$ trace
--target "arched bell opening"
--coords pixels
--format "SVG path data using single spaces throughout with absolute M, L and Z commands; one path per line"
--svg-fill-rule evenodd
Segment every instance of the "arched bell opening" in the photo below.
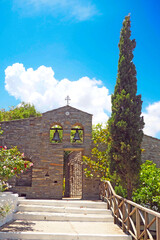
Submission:
M 73 125 L 71 129 L 71 135 L 70 139 L 71 143 L 83 143 L 84 133 L 83 127 L 79 124 L 75 124 L 77 125 Z
M 57 124 L 53 125 L 50 129 L 50 142 L 53 143 L 62 143 L 63 135 L 63 129 L 61 125 Z

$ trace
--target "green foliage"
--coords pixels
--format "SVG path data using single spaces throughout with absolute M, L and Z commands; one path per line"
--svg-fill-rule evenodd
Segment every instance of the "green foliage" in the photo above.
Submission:
M 9 111 L 5 111 L 5 109 L 1 109 L 0 114 L 0 121 L 7 121 L 19 119 L 23 119 L 25 118 L 41 116 L 42 115 L 38 112 L 36 110 L 33 104 L 32 106 L 31 104 L 22 102 L 19 106 L 15 107 L 10 107 L 10 110 Z
M 127 196 L 127 192 L 126 189 L 123 188 L 121 184 L 117 185 L 114 187 L 114 189 L 117 195 L 119 195 L 123 197 L 124 198 L 128 197 Z
M 10 212 L 11 208 L 11 206 L 7 203 L 2 206 L 0 206 L 0 218 L 4 218 L 7 214 L 8 213 Z
M 20 153 L 17 148 L 16 146 L 9 149 L 8 150 L 6 146 L 0 146 L 0 192 L 4 191 L 9 188 L 8 180 L 14 176 L 22 173 L 32 166 L 34 164 L 29 161 L 24 160 L 24 153 Z M 0 127 L 0 135 L 4 133 L 3 132 Z
M 121 185 L 121 180 L 119 176 L 115 174 L 117 173 L 115 172 L 111 175 L 110 176 L 110 181 L 114 189 L 116 194 L 121 196 L 125 198 L 127 197 L 127 192 L 125 188 Z
M 9 149 L 8 150 L 6 146 L 4 147 L 0 146 L 0 191 L 4 191 L 4 190 L 8 189 L 9 186 L 7 182 L 9 181 L 7 180 L 11 178 L 15 175 L 21 174 L 33 165 L 34 164 L 28 161 L 24 160 L 23 161 L 24 155 L 24 154 L 19 152 L 16 146 Z
M 2 131 L 0 126 L 0 135 L 4 134 L 3 133 L 3 129 Z M 1 124 L 0 123 L 0 125 L 1 125 Z
M 101 124 L 97 124 L 97 125 L 93 127 L 92 135 L 93 145 L 94 145 L 91 151 L 91 157 L 83 156 L 83 162 L 86 166 L 84 169 L 85 174 L 87 177 L 91 177 L 95 176 L 101 179 L 102 180 L 109 180 L 109 167 L 107 159 L 107 153 L 106 148 L 108 132 L 107 126 L 103 127 Z
M 130 24 L 130 16 L 126 16 L 123 25 L 121 32 L 119 46 L 120 54 L 119 52 L 118 73 L 117 80 L 114 92 L 112 96 L 112 112 L 111 117 L 108 122 L 109 126 L 109 130 L 110 140 L 108 146 L 108 155 L 110 163 L 110 168 L 111 174 L 115 173 L 120 177 L 123 187 L 127 189 L 127 194 L 129 199 L 131 199 L 133 187 L 137 183 L 140 169 L 141 159 L 141 143 L 143 135 L 143 131 L 142 131 L 144 124 L 143 119 L 141 116 L 141 109 L 142 105 L 141 96 L 136 94 L 137 90 L 137 86 L 136 71 L 135 66 L 132 60 L 133 58 L 133 51 L 136 45 L 135 40 L 130 39 L 131 35 Z
M 160 168 L 157 168 L 155 164 L 151 161 L 147 160 L 144 164 L 141 165 L 140 180 L 140 184 L 138 189 L 134 192 L 133 193 L 133 200 L 138 203 L 143 204 L 141 205 L 147 206 L 154 210 L 158 210 L 160 213 Z

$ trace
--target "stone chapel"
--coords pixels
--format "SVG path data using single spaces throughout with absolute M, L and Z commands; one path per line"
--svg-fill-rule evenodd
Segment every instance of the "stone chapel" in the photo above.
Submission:
M 12 191 L 19 193 L 20 196 L 24 196 L 28 198 L 35 198 L 58 199 L 65 197 L 88 199 L 93 199 L 98 198 L 99 182 L 97 179 L 89 179 L 85 177 L 83 173 L 82 156 L 84 155 L 89 156 L 91 151 L 92 135 L 92 115 L 67 105 L 54 110 L 43 113 L 41 117 L 37 117 L 3 122 L 1 122 L 1 127 L 4 132 L 1 141 L 1 145 L 5 145 L 9 148 L 16 145 L 20 151 L 24 154 L 25 158 L 33 163 L 33 167 L 18 177 L 14 177 L 11 181 Z M 78 135 L 79 140 L 74 138 Z

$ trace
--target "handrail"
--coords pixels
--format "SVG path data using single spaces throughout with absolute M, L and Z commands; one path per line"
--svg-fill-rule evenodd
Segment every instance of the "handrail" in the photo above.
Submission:
M 160 213 L 154 211 L 150 209 L 144 207 L 136 203 L 126 199 L 116 194 L 110 182 L 108 181 L 103 181 L 100 185 L 100 199 L 107 202 L 107 208 L 111 210 L 114 217 L 114 223 L 119 224 L 123 231 L 130 234 L 133 238 L 135 240 L 160 240 Z

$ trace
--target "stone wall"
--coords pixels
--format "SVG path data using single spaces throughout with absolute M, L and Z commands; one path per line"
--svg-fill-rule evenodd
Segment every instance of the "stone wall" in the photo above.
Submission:
M 155 164 L 156 162 L 157 167 L 159 167 L 160 169 L 160 139 L 155 138 L 150 136 L 144 135 L 142 145 L 142 149 L 144 149 L 144 151 L 142 153 L 142 162 L 146 161 L 147 160 L 152 160 Z
M 17 120 L 13 121 L 1 122 L 1 127 L 4 132 L 2 141 L 8 148 L 16 145 L 22 153 L 24 152 L 25 157 L 34 163 L 30 176 L 32 179 L 32 184 L 21 186 L 20 181 L 13 179 L 12 180 L 13 191 L 29 198 L 55 198 L 59 199 L 63 197 L 63 173 L 64 155 L 64 151 L 82 151 L 84 155 L 90 156 L 92 132 L 92 115 L 71 107 L 69 105 L 61 108 L 43 113 L 41 117 Z M 62 143 L 50 143 L 50 128 L 56 124 L 61 126 L 63 130 L 63 139 Z M 70 143 L 71 128 L 76 125 L 80 125 L 83 129 L 84 138 L 82 143 Z M 93 197 L 92 193 L 88 194 L 90 185 L 95 180 L 90 180 L 86 181 L 83 177 L 83 198 L 91 198 Z

